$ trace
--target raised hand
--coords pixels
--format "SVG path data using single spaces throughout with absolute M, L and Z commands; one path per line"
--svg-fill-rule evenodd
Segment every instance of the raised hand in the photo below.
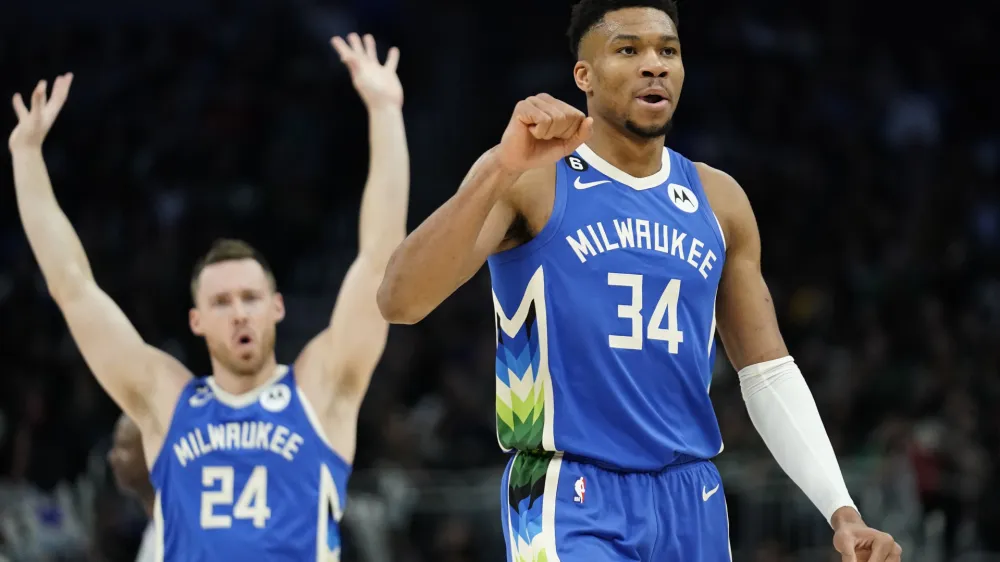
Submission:
M 395 46 L 389 50 L 385 64 L 379 63 L 375 40 L 370 34 L 366 34 L 363 40 L 355 33 L 350 33 L 346 42 L 340 37 L 332 38 L 331 43 L 351 73 L 353 85 L 369 109 L 387 105 L 401 107 L 403 102 L 403 89 L 396 73 L 399 57 L 399 50 Z
M 532 96 L 518 103 L 502 138 L 497 154 L 502 164 L 512 170 L 521 171 L 544 166 L 553 163 L 570 154 L 590 138 L 593 130 L 593 119 L 584 115 L 581 111 L 545 93 Z
M 38 83 L 31 96 L 30 109 L 25 104 L 20 94 L 15 94 L 12 101 L 13 107 L 18 119 L 18 124 L 10 135 L 8 145 L 11 152 L 20 148 L 36 148 L 40 147 L 67 99 L 73 76 L 70 72 L 56 78 L 52 90 L 51 98 L 47 99 L 47 83 L 44 79 Z

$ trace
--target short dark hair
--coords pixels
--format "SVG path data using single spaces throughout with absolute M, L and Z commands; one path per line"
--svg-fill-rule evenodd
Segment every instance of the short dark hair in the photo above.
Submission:
M 570 43 L 570 50 L 575 56 L 579 56 L 579 48 L 583 36 L 594 27 L 599 24 L 607 13 L 628 8 L 641 8 L 645 7 L 657 9 L 667 14 L 673 22 L 675 27 L 679 25 L 678 16 L 678 10 L 675 0 L 582 0 L 573 7 L 567 35 Z
M 276 281 L 270 265 L 261 253 L 248 243 L 242 240 L 234 239 L 217 239 L 212 245 L 206 254 L 198 260 L 194 268 L 191 279 L 191 291 L 193 300 L 197 301 L 197 293 L 200 276 L 202 272 L 207 266 L 228 261 L 236 261 L 246 259 L 250 259 L 259 263 L 267 278 L 272 290 L 276 290 Z

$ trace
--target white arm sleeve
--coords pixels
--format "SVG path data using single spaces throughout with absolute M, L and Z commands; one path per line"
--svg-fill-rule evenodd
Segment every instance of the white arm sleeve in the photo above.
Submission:
M 821 419 L 812 394 L 792 356 L 748 366 L 738 372 L 743 396 L 753 424 L 777 462 L 785 472 L 821 512 L 829 523 L 836 509 L 847 506 L 856 508 L 847 489 L 834 451 Z

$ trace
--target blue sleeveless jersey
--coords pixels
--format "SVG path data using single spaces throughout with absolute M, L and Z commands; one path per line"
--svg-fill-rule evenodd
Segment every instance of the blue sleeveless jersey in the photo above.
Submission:
M 246 395 L 234 396 L 220 389 L 211 378 L 192 380 L 181 393 L 163 446 L 151 470 L 151 480 L 156 490 L 155 518 L 159 560 L 183 562 L 260 560 L 277 561 L 339 561 L 340 543 L 338 523 L 343 509 L 351 466 L 330 448 L 314 413 L 296 384 L 292 368 L 282 366 L 272 380 Z
M 722 450 L 722 439 L 709 394 L 715 351 L 715 300 L 725 257 L 725 240 L 718 221 L 710 207 L 693 163 L 675 152 L 664 148 L 661 171 L 647 178 L 635 178 L 613 167 L 585 145 L 557 164 L 554 207 L 548 223 L 531 242 L 489 257 L 496 322 L 496 411 L 498 441 L 505 450 L 558 451 L 622 470 L 647 471 L 690 460 L 712 458 Z

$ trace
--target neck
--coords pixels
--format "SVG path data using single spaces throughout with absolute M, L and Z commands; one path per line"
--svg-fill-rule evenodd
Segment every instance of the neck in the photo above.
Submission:
M 226 392 L 237 396 L 250 391 L 262 385 L 274 375 L 277 368 L 277 363 L 273 352 L 259 369 L 254 373 L 250 375 L 235 373 L 213 357 L 211 360 L 213 369 L 212 374 L 217 385 Z
M 601 119 L 595 119 L 593 136 L 586 143 L 595 153 L 612 165 L 634 177 L 640 178 L 650 176 L 658 172 L 662 166 L 662 156 L 666 137 L 646 138 L 640 138 L 631 133 L 617 129 L 607 122 Z

